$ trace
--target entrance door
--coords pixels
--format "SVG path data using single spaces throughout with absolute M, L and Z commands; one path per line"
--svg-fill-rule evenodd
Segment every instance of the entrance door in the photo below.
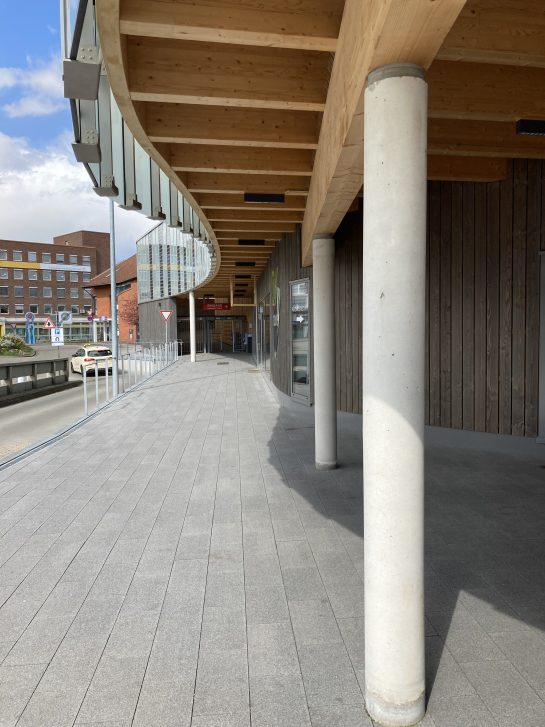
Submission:
M 309 279 L 290 283 L 291 342 L 292 396 L 306 403 L 310 403 L 310 336 L 309 313 Z

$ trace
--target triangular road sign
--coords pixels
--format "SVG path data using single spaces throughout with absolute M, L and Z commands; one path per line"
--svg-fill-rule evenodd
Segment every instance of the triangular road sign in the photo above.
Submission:
M 48 317 L 45 322 L 43 326 L 44 329 L 50 329 L 55 327 L 55 325 L 51 318 Z
M 173 312 L 173 310 L 161 310 L 160 312 L 166 322 L 168 322 L 169 319 Z

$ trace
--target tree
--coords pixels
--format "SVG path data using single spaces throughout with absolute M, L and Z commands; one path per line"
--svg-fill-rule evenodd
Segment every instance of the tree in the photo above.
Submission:
M 139 311 L 137 299 L 133 296 L 122 301 L 119 306 L 119 314 L 122 320 L 133 326 L 137 326 L 139 322 Z

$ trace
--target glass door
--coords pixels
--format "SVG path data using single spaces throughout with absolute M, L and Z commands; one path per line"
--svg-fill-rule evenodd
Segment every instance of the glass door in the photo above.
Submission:
M 291 345 L 292 391 L 292 396 L 306 403 L 310 403 L 310 341 L 309 318 L 309 280 L 290 282 Z

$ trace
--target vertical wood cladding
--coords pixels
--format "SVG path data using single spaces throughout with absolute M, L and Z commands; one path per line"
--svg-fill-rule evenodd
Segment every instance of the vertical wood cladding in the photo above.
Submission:
M 281 241 L 276 245 L 263 274 L 258 282 L 258 301 L 260 305 L 267 295 L 271 295 L 272 301 L 271 279 L 273 270 L 278 270 L 278 285 L 280 289 L 280 317 L 278 351 L 276 357 L 272 348 L 273 344 L 271 335 L 271 377 L 275 385 L 283 392 L 290 395 L 291 383 L 290 339 L 291 329 L 290 303 L 289 298 L 290 294 L 289 283 L 295 280 L 308 278 L 312 282 L 312 267 L 301 267 L 301 250 L 300 229 L 295 232 L 283 235 Z M 310 304 L 312 305 L 312 286 L 311 284 Z M 311 388 L 312 386 L 312 367 L 311 369 Z
M 429 247 L 428 285 L 428 313 L 429 319 L 427 417 L 431 425 L 533 437 L 537 431 L 539 325 L 539 253 L 545 237 L 545 164 L 539 160 L 516 160 L 511 164 L 508 178 L 501 182 L 485 184 L 431 182 L 429 186 L 428 213 Z
M 508 179 L 495 183 L 429 182 L 426 310 L 426 420 L 430 425 L 531 437 L 537 436 L 539 325 L 539 251 L 545 249 L 545 162 L 538 160 L 517 160 L 510 164 Z M 362 214 L 348 213 L 336 234 L 335 285 L 335 316 L 337 363 L 337 409 L 361 414 Z M 300 240 L 298 235 L 286 235 L 275 251 L 259 284 L 260 300 L 270 289 L 271 268 L 278 268 L 281 291 L 281 320 L 278 359 L 272 357 L 271 370 L 274 383 L 287 394 L 290 386 L 289 335 L 289 281 L 312 276 L 312 268 L 300 268 Z

